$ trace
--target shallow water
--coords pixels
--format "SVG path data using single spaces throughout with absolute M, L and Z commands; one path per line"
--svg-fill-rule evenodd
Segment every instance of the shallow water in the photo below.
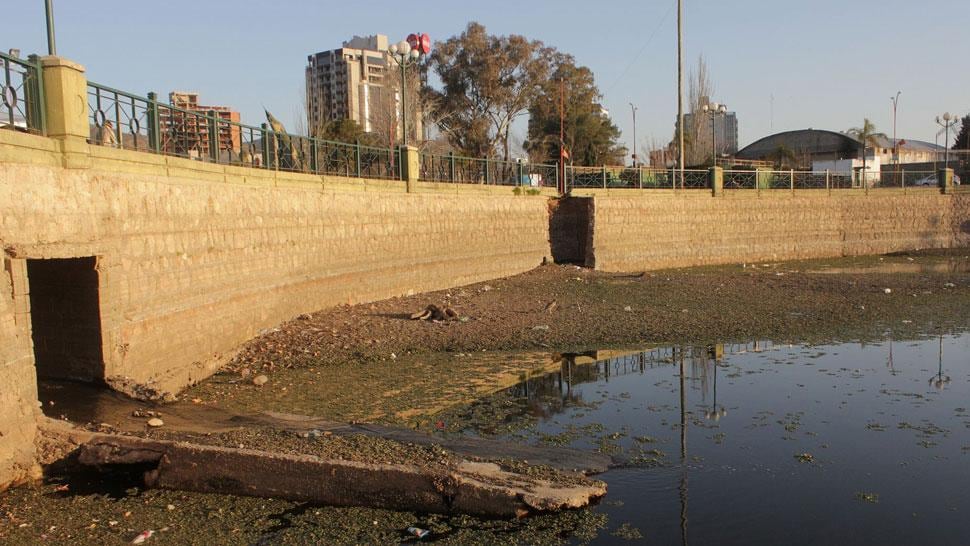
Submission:
M 962 334 L 911 341 L 815 346 L 779 345 L 764 341 L 738 345 L 656 348 L 645 351 L 596 351 L 568 355 L 501 354 L 440 357 L 465 363 L 461 369 L 479 368 L 477 360 L 503 363 L 501 378 L 520 361 L 537 374 L 511 387 L 443 416 L 449 430 L 464 428 L 466 432 L 508 430 L 499 437 L 545 445 L 563 445 L 610 453 L 622 465 L 599 476 L 610 485 L 606 499 L 592 510 L 608 516 L 607 527 L 599 532 L 593 544 L 627 544 L 638 532 L 648 544 L 962 544 L 970 530 L 970 495 L 965 494 L 970 479 L 970 335 Z M 53 383 L 41 386 L 46 413 L 79 421 L 107 421 L 121 427 L 143 428 L 145 419 L 132 417 L 132 410 L 154 408 L 101 390 Z M 166 426 L 209 431 L 234 426 L 228 411 L 185 403 L 164 407 Z M 486 419 L 461 419 L 462 413 Z
M 653 544 L 765 544 L 952 544 L 965 543 L 970 527 L 970 496 L 965 492 L 970 482 L 970 371 L 970 335 L 961 335 L 915 341 L 819 346 L 780 346 L 765 342 L 731 346 L 663 348 L 596 361 L 597 354 L 564 356 L 561 371 L 519 384 L 505 394 L 530 403 L 518 405 L 539 420 L 536 426 L 511 438 L 608 451 L 629 464 L 598 476 L 609 484 L 608 498 L 594 510 L 608 513 L 610 525 L 593 544 L 629 543 L 614 533 L 626 523 Z
M 613 452 L 631 463 L 598 477 L 610 484 L 606 501 L 595 509 L 610 514 L 610 528 L 593 543 L 627 542 L 610 533 L 626 522 L 652 543 L 740 544 L 965 543 L 970 527 L 970 414 L 966 409 L 970 404 L 970 336 L 961 335 L 915 341 L 802 347 L 754 343 L 742 346 L 668 348 L 627 355 L 584 365 L 567 356 L 562 371 L 515 386 L 509 394 L 529 398 L 528 410 L 540 420 L 530 434 L 538 441 Z

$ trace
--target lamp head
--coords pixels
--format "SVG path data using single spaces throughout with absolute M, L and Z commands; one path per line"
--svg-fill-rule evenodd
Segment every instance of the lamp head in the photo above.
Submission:
M 951 113 L 947 112 L 943 114 L 943 120 L 947 122 L 950 121 L 951 117 Z
M 411 50 L 411 46 L 406 41 L 402 40 L 397 45 L 399 54 L 407 56 Z
M 709 105 L 706 105 L 706 104 L 702 106 L 702 111 L 706 113 L 710 110 L 710 109 Z
M 721 104 L 719 109 L 719 113 L 724 114 L 727 112 L 727 108 L 726 105 L 722 104 Z
M 418 49 L 411 49 L 410 53 L 410 57 L 414 60 L 416 60 L 420 57 L 421 53 Z
M 391 44 L 388 49 L 388 50 L 392 55 L 396 55 L 398 52 L 398 44 Z

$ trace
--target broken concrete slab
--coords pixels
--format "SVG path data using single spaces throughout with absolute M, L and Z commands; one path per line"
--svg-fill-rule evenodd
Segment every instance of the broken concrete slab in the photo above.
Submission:
M 497 464 L 463 461 L 459 464 L 428 468 L 405 464 L 383 464 L 327 459 L 306 455 L 294 455 L 95 433 L 80 449 L 78 461 L 86 465 L 134 464 L 158 465 L 146 473 L 146 485 L 171 489 L 276 498 L 341 506 L 361 506 L 449 514 L 459 513 L 489 517 L 519 517 L 544 512 L 584 507 L 606 495 L 606 486 L 603 482 L 582 478 L 563 484 L 503 470 Z

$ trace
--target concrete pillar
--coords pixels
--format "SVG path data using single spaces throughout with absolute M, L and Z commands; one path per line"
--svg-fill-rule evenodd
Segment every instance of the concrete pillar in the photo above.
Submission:
M 722 167 L 715 166 L 710 168 L 709 173 L 709 180 L 712 190 L 712 195 L 716 197 L 723 195 L 723 183 L 724 171 Z
M 759 190 L 764 189 L 770 189 L 770 183 L 772 175 L 772 169 L 758 168 L 756 170 L 755 184 L 755 188 Z
M 77 63 L 57 56 L 46 56 L 41 58 L 44 89 L 44 104 L 48 136 L 60 141 L 65 168 L 86 168 L 90 166 L 90 160 L 87 141 L 90 135 L 88 119 L 87 84 L 84 67 Z
M 411 146 L 400 146 L 400 152 L 402 173 L 401 174 L 402 179 L 406 182 L 406 189 L 408 193 L 412 193 L 419 177 L 420 169 L 420 155 L 417 147 Z
M 947 194 L 953 193 L 954 189 L 954 170 L 949 168 L 944 169 L 940 169 L 937 174 L 938 183 L 942 193 Z

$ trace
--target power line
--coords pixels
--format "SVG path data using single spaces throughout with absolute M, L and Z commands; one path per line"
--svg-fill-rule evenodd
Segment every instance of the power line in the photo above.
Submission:
M 666 21 L 677 4 L 676 0 L 670 6 L 658 25 L 637 53 L 633 56 L 628 64 L 623 71 L 607 89 L 604 95 L 608 94 L 627 74 L 632 67 L 643 53 L 663 26 Z

